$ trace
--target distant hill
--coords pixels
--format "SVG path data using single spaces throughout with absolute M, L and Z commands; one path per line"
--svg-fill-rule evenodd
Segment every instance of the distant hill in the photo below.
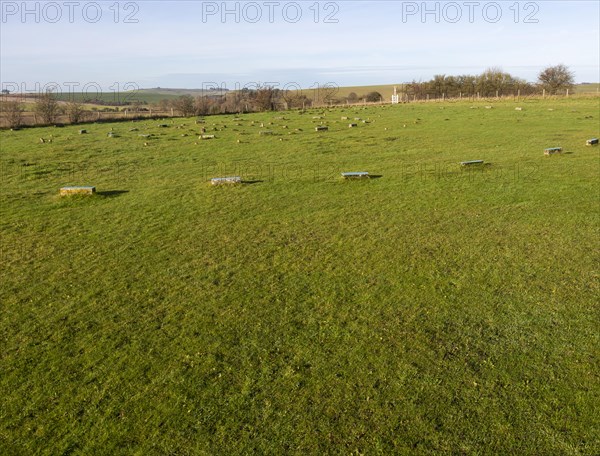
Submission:
M 229 89 L 224 88 L 217 90 L 194 89 L 174 88 L 164 88 L 156 87 L 158 88 L 140 89 L 136 92 L 139 94 L 147 94 L 156 95 L 177 96 L 188 95 L 195 96 L 210 95 L 223 94 L 229 91 Z
M 577 84 L 575 88 L 575 92 L 578 93 L 598 93 L 600 89 L 600 83 L 584 83 L 580 84 Z

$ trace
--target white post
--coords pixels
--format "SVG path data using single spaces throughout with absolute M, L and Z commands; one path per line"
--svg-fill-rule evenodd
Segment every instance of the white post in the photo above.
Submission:
M 397 89 L 395 85 L 394 87 L 394 92 L 392 96 L 392 104 L 398 104 L 399 102 L 399 95 L 397 93 Z

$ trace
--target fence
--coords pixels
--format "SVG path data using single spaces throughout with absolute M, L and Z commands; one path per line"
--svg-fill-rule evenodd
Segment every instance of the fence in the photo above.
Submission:
M 176 113 L 172 110 L 159 110 L 151 109 L 147 111 L 86 111 L 80 123 L 118 121 L 125 121 L 149 118 L 148 119 L 158 118 L 177 117 Z M 40 116 L 33 112 L 26 111 L 21 114 L 21 126 L 29 127 L 34 126 L 42 126 L 44 124 Z M 10 126 L 6 113 L 2 112 L 0 115 L 0 128 L 9 128 Z M 57 116 L 53 124 L 69 124 L 69 116 L 62 114 Z
M 461 94 L 457 97 L 446 97 L 446 95 L 428 94 L 415 95 L 399 94 L 399 104 L 413 103 L 448 102 L 448 103 L 466 101 L 475 102 L 479 101 L 489 103 L 495 101 L 519 101 L 545 99 L 586 98 L 600 96 L 598 92 L 592 92 L 571 94 L 567 93 L 560 95 L 535 94 L 523 95 L 519 93 L 483 97 L 479 94 Z M 124 121 L 142 119 L 181 117 L 174 109 L 163 110 L 150 108 L 146 110 L 131 110 L 123 109 L 119 111 L 86 111 L 84 118 L 80 123 L 95 122 Z M 375 102 L 368 102 L 364 100 L 351 103 L 347 101 L 327 101 L 321 100 L 313 103 L 305 108 L 327 108 L 357 107 L 391 105 L 391 100 L 382 100 Z M 21 116 L 21 126 L 40 126 L 44 124 L 39 115 L 30 111 L 24 111 Z M 0 112 L 0 128 L 10 128 L 7 112 Z M 54 124 L 70 124 L 68 115 L 62 114 L 56 117 Z M 222 109 L 218 114 L 237 114 L 239 111 L 231 112 Z M 296 108 L 303 110 L 304 108 Z

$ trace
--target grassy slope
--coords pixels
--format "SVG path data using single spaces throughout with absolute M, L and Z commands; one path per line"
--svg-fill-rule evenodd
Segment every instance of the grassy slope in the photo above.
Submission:
M 0 230 L 2 245 L 0 336 L 0 454 L 307 454 L 360 452 L 367 454 L 597 454 L 600 450 L 598 422 L 598 273 L 598 149 L 584 146 L 586 138 L 598 135 L 598 99 L 523 102 L 523 111 L 514 111 L 515 103 L 499 103 L 489 110 L 482 104 L 420 104 L 324 112 L 325 120 L 313 119 L 318 113 L 256 114 L 236 123 L 231 116 L 208 118 L 207 129 L 217 128 L 215 141 L 196 141 L 194 120 L 169 121 L 170 128 L 157 128 L 157 122 L 113 124 L 118 138 L 107 138 L 108 124 L 88 125 L 89 135 L 77 135 L 77 127 L 1 132 Z M 58 199 L 58 187 L 70 184 L 94 184 L 102 193 L 92 198 Z M 232 173 L 257 182 L 234 188 L 211 188 L 206 179 Z M 367 181 L 341 182 L 339 171 L 366 170 L 384 177 Z M 460 170 L 457 161 L 483 158 L 491 165 L 475 170 Z M 350 130 L 340 116 L 368 118 L 374 122 Z M 277 136 L 258 136 L 259 122 L 270 123 Z M 544 147 L 563 146 L 562 156 L 543 157 Z M 330 132 L 315 133 L 312 126 L 328 121 Z M 38 138 L 52 136 L 52 144 L 40 144 Z
M 107 103 L 130 102 L 140 101 L 150 103 L 148 104 L 157 103 L 163 99 L 175 99 L 180 95 L 165 93 L 155 93 L 151 91 L 125 92 L 109 92 L 111 91 L 98 94 L 98 99 Z M 90 94 L 86 94 L 77 92 L 72 94 L 66 93 L 57 95 L 57 98 L 62 101 L 69 101 L 73 100 L 80 102 L 84 101 L 90 98 Z

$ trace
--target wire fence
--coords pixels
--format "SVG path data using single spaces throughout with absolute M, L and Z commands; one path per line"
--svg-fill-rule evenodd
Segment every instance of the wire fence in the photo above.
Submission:
M 415 95 L 398 93 L 398 103 L 394 103 L 390 100 L 371 101 L 361 100 L 355 102 L 334 100 L 329 101 L 325 100 L 312 101 L 309 105 L 292 109 L 295 110 L 302 110 L 314 108 L 335 108 L 389 105 L 399 105 L 413 103 L 438 103 L 479 102 L 490 103 L 502 101 L 513 101 L 517 102 L 550 99 L 557 99 L 600 97 L 599 91 L 583 93 L 550 95 L 544 93 L 523 95 L 517 93 L 494 96 L 482 96 L 478 94 L 460 94 L 456 96 L 448 97 L 444 94 L 425 94 Z M 79 123 L 111 122 L 185 117 L 175 109 L 144 108 L 143 110 L 120 108 L 118 110 L 112 109 L 85 111 Z M 34 103 L 25 103 L 26 109 L 21 113 L 19 126 L 26 127 L 31 127 L 48 125 L 39 114 L 33 111 Z M 232 110 L 225 106 L 217 107 L 209 112 L 200 115 L 240 114 L 240 110 Z M 0 128 L 10 128 L 12 123 L 10 114 L 3 109 L 0 112 Z M 56 116 L 51 125 L 67 125 L 71 123 L 67 114 L 61 114 Z M 291 110 L 283 107 L 279 111 Z M 251 110 L 247 112 L 259 112 Z

